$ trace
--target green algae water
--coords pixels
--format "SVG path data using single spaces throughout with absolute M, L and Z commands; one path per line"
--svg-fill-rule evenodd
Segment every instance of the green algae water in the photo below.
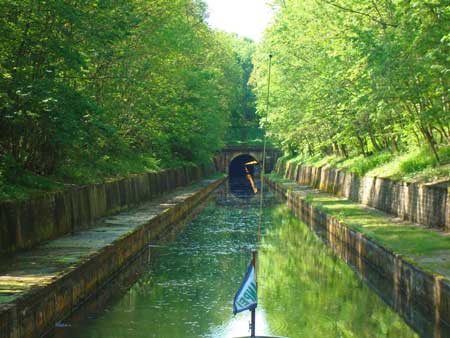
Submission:
M 130 287 L 123 288 L 114 284 L 109 291 L 115 294 L 113 300 L 101 305 L 86 307 L 60 325 L 48 336 L 54 338 L 189 338 L 232 337 L 248 335 L 250 315 L 248 311 L 232 316 L 233 297 L 246 271 L 253 250 L 257 245 L 257 232 L 259 197 L 254 195 L 240 182 L 229 182 L 219 188 L 194 219 L 183 224 L 177 233 L 149 248 L 137 281 Z M 388 306 L 357 276 L 353 270 L 333 254 L 321 239 L 291 213 L 282 201 L 270 191 L 264 195 L 264 212 L 261 241 L 258 245 L 258 294 L 259 302 L 256 318 L 256 334 L 271 334 L 291 337 L 326 338 L 380 337 L 405 338 L 417 337 L 402 319 Z

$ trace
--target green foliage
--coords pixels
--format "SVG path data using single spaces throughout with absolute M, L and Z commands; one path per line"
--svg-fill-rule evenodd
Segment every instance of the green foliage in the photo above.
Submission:
M 104 175 L 113 176 L 190 163 L 202 163 L 209 160 L 215 151 L 222 148 L 225 132 L 234 113 L 242 111 L 245 83 L 244 79 L 250 71 L 251 44 L 221 33 L 212 31 L 205 22 L 206 6 L 202 0 L 133 0 L 76 2 L 3 0 L 0 4 L 0 146 L 1 169 L 0 181 L 4 187 L 24 184 L 31 189 L 38 185 L 39 177 L 51 177 L 52 181 L 76 183 L 96 181 Z M 23 175 L 25 182 L 13 180 Z M 30 181 L 24 177 L 35 177 Z
M 235 127 L 232 125 L 228 130 L 225 139 L 226 145 L 238 145 L 242 144 L 251 145 L 259 145 L 259 146 L 263 145 L 264 137 L 264 131 L 260 127 L 256 125 L 252 126 L 246 123 L 247 126 L 241 127 Z M 258 118 L 248 122 L 254 123 L 258 123 Z
M 242 75 L 241 82 L 238 87 L 239 91 L 239 97 L 235 109 L 231 111 L 231 123 L 225 136 L 225 141 L 227 145 L 246 144 L 252 144 L 257 145 L 262 144 L 264 135 L 263 131 L 259 125 L 259 119 L 256 113 L 256 98 L 250 85 L 249 81 L 253 68 L 252 58 L 256 48 L 256 44 L 251 40 L 247 38 L 240 38 L 233 34 L 228 34 L 222 33 L 222 36 L 227 40 L 234 51 L 236 60 L 242 69 Z
M 430 181 L 446 179 L 450 178 L 450 147 L 444 147 L 439 150 L 439 155 L 442 165 L 437 162 L 435 156 L 431 153 L 427 147 L 413 149 L 409 152 L 392 157 L 391 161 L 373 168 L 367 173 L 372 176 L 386 177 L 411 181 Z
M 378 167 L 390 161 L 393 157 L 391 153 L 385 152 L 381 152 L 379 153 L 365 157 L 361 155 L 345 160 L 341 162 L 336 166 L 346 168 L 351 172 L 358 174 L 360 176 L 364 176 L 368 172 L 373 169 Z
M 442 163 L 446 160 L 440 157 L 440 149 L 450 145 L 450 110 L 448 73 L 450 69 L 449 51 L 450 9 L 445 1 L 408 1 L 386 2 L 346 0 L 321 1 L 311 0 L 277 0 L 272 2 L 277 14 L 254 58 L 255 66 L 252 82 L 256 89 L 258 113 L 264 115 L 269 52 L 273 54 L 271 107 L 269 117 L 268 131 L 272 137 L 288 154 L 309 157 L 332 155 L 345 158 L 361 155 L 365 157 L 378 153 L 400 153 L 425 144 L 436 160 Z M 359 172 L 367 171 L 373 164 L 361 165 Z
M 405 173 L 412 173 L 421 171 L 429 167 L 434 165 L 436 162 L 434 158 L 430 158 L 430 156 L 414 156 L 416 157 L 411 157 L 400 163 L 400 170 Z
M 347 158 L 336 155 L 332 155 L 323 157 L 319 154 L 312 156 L 299 155 L 294 157 L 290 156 L 284 156 L 278 160 L 282 163 L 300 164 L 318 167 L 329 166 L 355 173 L 360 176 L 364 175 L 411 181 L 430 181 L 450 179 L 450 147 L 442 147 L 438 153 L 442 163 L 438 163 L 435 157 L 426 145 L 419 148 L 414 148 L 407 152 L 399 154 L 393 154 L 386 151 L 367 156 L 359 155 Z

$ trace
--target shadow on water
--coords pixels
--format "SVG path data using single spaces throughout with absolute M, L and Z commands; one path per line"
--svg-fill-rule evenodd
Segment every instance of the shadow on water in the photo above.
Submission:
M 252 199 L 258 194 L 253 191 L 250 180 L 245 176 L 241 177 L 234 177 L 230 176 L 229 181 L 228 188 L 230 193 L 235 197 L 241 199 Z M 255 184 L 259 192 L 260 188 L 260 182 L 259 180 L 255 182 Z
M 245 182 L 230 181 L 219 188 L 194 219 L 187 221 L 181 231 L 145 251 L 103 292 L 59 326 L 49 337 L 56 338 L 151 338 L 225 338 L 248 335 L 249 314 L 244 312 L 232 317 L 232 300 L 246 270 L 252 250 L 257 246 L 257 229 L 260 193 L 250 194 Z M 262 240 L 259 244 L 259 304 L 257 310 L 257 335 L 277 334 L 290 337 L 363 338 L 410 338 L 416 336 L 397 314 L 391 309 L 342 261 L 303 223 L 298 220 L 272 191 L 266 191 L 264 198 Z M 112 301 L 106 301 L 112 295 Z

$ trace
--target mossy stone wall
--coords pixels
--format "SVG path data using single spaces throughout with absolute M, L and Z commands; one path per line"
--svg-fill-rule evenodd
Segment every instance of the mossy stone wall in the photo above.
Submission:
M 140 224 L 126 234 L 103 246 L 88 256 L 80 259 L 74 264 L 61 271 L 51 282 L 32 289 L 13 302 L 0 304 L 0 337 L 5 338 L 40 337 L 53 328 L 56 323 L 66 317 L 92 296 L 102 289 L 115 276 L 135 258 L 152 241 L 158 240 L 161 235 L 172 229 L 176 223 L 183 219 L 216 188 L 223 182 L 225 178 L 206 180 L 201 186 L 193 188 L 188 194 L 184 191 L 167 201 L 166 207 L 162 209 L 156 216 L 148 219 L 142 219 Z M 173 184 L 168 181 L 171 174 L 167 171 L 155 175 L 156 180 L 161 181 L 161 187 L 169 188 Z M 203 171 L 195 171 L 199 176 Z M 171 175 L 176 175 L 176 171 Z
M 367 176 L 361 177 L 355 174 L 327 166 L 321 167 L 316 167 L 287 163 L 289 164 L 279 162 L 276 169 L 277 173 L 298 183 L 316 188 L 383 211 L 397 216 L 405 220 L 444 230 L 450 230 L 450 195 L 449 182 L 442 182 L 435 184 L 424 184 L 390 180 L 390 179 Z
M 289 190 L 283 183 L 279 183 L 266 179 L 267 183 L 288 200 L 288 205 L 298 217 L 322 237 L 335 253 L 356 269 L 383 299 L 402 315 L 402 316 L 421 336 L 428 337 L 432 332 L 434 337 L 450 337 L 450 282 L 446 279 L 428 272 L 409 262 L 402 257 L 390 251 L 361 233 L 347 226 L 318 208 L 313 206 L 298 192 Z
M 169 169 L 154 173 L 146 173 L 109 181 L 104 183 L 76 187 L 62 191 L 40 195 L 24 201 L 8 201 L 0 202 L 0 255 L 9 254 L 32 247 L 42 242 L 89 226 L 101 217 L 129 208 L 177 187 L 185 186 L 215 172 L 213 164 L 201 166 Z

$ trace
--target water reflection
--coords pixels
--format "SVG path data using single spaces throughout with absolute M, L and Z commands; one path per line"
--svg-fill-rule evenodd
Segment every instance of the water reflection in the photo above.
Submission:
M 273 211 L 273 216 L 277 221 L 277 226 L 270 229 L 264 239 L 260 255 L 260 295 L 264 303 L 271 330 L 293 337 L 411 337 L 415 336 L 399 316 L 381 302 L 379 298 L 369 291 L 366 285 L 356 277 L 352 270 L 332 254 L 329 248 L 324 246 L 319 238 L 287 211 L 285 206 L 280 206 Z
M 89 309 L 67 321 L 51 335 L 52 337 L 115 338 L 157 337 L 161 338 L 192 337 L 227 337 L 248 335 L 249 312 L 232 317 L 232 299 L 247 267 L 251 251 L 256 246 L 259 198 L 253 194 L 242 199 L 238 187 L 232 183 L 221 187 L 199 215 L 193 220 L 172 240 L 168 240 L 163 246 L 151 248 L 152 258 L 143 262 L 145 270 L 137 282 L 116 301 L 94 311 Z M 338 260 L 306 226 L 295 219 L 273 193 L 269 192 L 264 197 L 264 220 L 259 258 L 259 305 L 257 311 L 257 333 L 311 338 L 318 337 L 415 337 L 404 322 L 358 279 L 350 268 Z
M 252 188 L 251 182 L 249 181 L 247 177 L 243 176 L 244 177 L 230 177 L 228 185 L 229 191 L 234 197 L 241 199 L 246 199 L 255 197 L 257 195 Z M 260 180 L 255 181 L 255 185 L 258 191 L 260 191 Z
M 204 337 L 213 338 L 222 337 L 226 338 L 241 337 L 245 334 L 247 334 L 249 329 L 249 316 L 244 314 L 235 316 L 225 325 L 221 325 L 212 329 L 210 334 L 209 334 Z M 266 335 L 270 330 L 268 326 L 268 321 L 264 309 L 260 308 L 256 313 L 256 323 L 258 324 L 256 328 L 256 335 Z

